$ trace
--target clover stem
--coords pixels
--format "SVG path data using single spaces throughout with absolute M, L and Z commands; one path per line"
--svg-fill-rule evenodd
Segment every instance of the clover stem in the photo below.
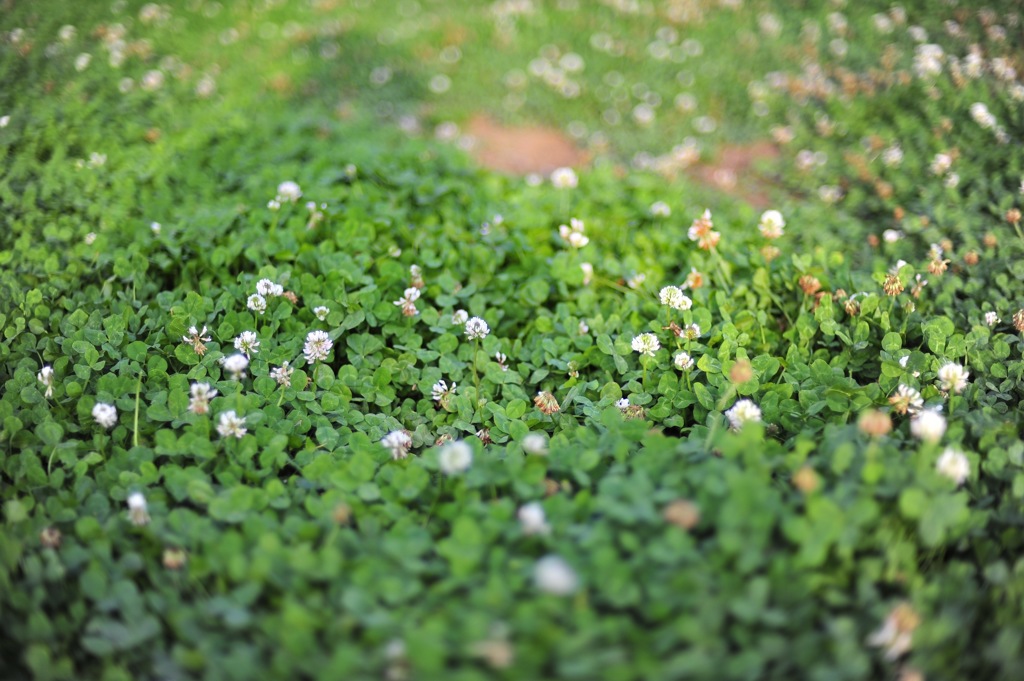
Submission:
M 140 406 L 141 384 L 142 375 L 140 372 L 137 382 L 136 394 L 135 398 L 134 417 L 133 447 L 139 447 L 139 416 Z

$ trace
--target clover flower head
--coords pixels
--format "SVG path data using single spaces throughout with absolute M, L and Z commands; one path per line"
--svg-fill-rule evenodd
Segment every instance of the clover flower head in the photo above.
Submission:
M 583 280 L 582 285 L 587 286 L 592 282 L 594 274 L 594 268 L 592 264 L 588 262 L 584 262 L 580 264 L 580 267 L 583 272 Z
M 243 354 L 238 353 L 230 356 L 224 357 L 220 359 L 220 364 L 230 375 L 231 380 L 240 380 L 246 376 L 245 372 L 249 365 L 249 359 Z
M 761 234 L 768 239 L 776 239 L 781 237 L 784 233 L 785 221 L 781 213 L 777 210 L 767 210 L 762 215 L 758 227 Z
M 577 574 L 565 560 L 555 555 L 549 555 L 539 559 L 534 568 L 534 582 L 538 589 L 549 594 L 560 596 L 570 595 L 578 589 L 579 581 Z
M 245 421 L 245 417 L 239 417 L 235 411 L 229 410 L 220 414 L 219 421 L 217 428 L 218 434 L 223 438 L 234 437 L 239 440 L 246 434 Z
M 403 297 L 398 300 L 394 301 L 394 305 L 401 307 L 404 316 L 415 316 L 419 314 L 418 310 L 415 303 L 421 297 L 421 290 L 413 286 L 404 290 Z
M 129 512 L 129 518 L 133 525 L 138 526 L 144 526 L 150 522 L 150 517 L 148 513 L 148 506 L 144 495 L 140 492 L 134 492 L 128 496 L 127 501 Z
M 500 367 L 503 371 L 508 371 L 507 356 L 499 351 L 495 353 L 495 361 Z
M 329 308 L 321 305 L 314 308 L 313 311 L 314 314 L 319 321 L 325 321 L 327 317 L 330 312 Z
M 958 486 L 963 484 L 966 480 L 970 473 L 970 465 L 966 456 L 961 452 L 955 448 L 947 447 L 940 456 L 936 462 L 936 468 L 937 472 L 955 482 Z
M 447 408 L 451 396 L 455 394 L 458 385 L 454 383 L 449 387 L 445 380 L 439 380 L 432 386 L 431 391 L 432 400 Z
M 265 278 L 258 281 L 256 287 L 256 293 L 266 298 L 282 296 L 284 292 L 283 286 L 274 282 L 269 279 Z
M 899 603 L 888 615 L 880 628 L 871 634 L 868 639 L 869 645 L 884 648 L 886 659 L 893 661 L 910 651 L 913 633 L 920 623 L 920 618 L 908 603 Z
M 455 475 L 464 472 L 469 469 L 472 463 L 473 454 L 470 445 L 461 440 L 455 440 L 442 447 L 438 455 L 438 462 L 440 470 L 447 475 Z
M 578 184 L 578 178 L 576 173 L 571 168 L 565 167 L 561 167 L 554 170 L 551 174 L 550 179 L 553 186 L 559 189 L 575 188 Z
M 270 377 L 277 382 L 277 384 L 283 387 L 291 387 L 291 378 L 294 370 L 290 365 L 289 361 L 284 361 L 280 367 L 277 367 L 271 370 Z
M 406 458 L 412 445 L 412 440 L 408 433 L 403 430 L 398 430 L 390 432 L 383 437 L 380 444 L 391 451 L 392 458 L 396 460 Z
M 619 409 L 624 412 L 630 407 L 630 403 L 628 398 L 624 397 L 616 401 L 615 406 Z
M 682 371 L 691 371 L 694 365 L 694 360 L 687 352 L 681 351 L 674 355 L 673 361 L 676 368 Z
M 522 447 L 526 453 L 534 455 L 546 455 L 548 452 L 548 442 L 546 437 L 542 433 L 533 432 L 527 434 L 522 441 Z
M 660 303 L 672 309 L 685 311 L 691 309 L 692 305 L 692 300 L 682 292 L 681 288 L 674 286 L 666 286 L 661 289 L 659 293 Z
M 652 333 L 642 333 L 633 338 L 631 344 L 633 350 L 643 355 L 653 357 L 656 352 L 661 348 L 660 343 L 656 335 Z
M 650 206 L 650 212 L 653 217 L 666 218 L 671 216 L 671 209 L 668 204 L 663 201 L 657 201 Z
M 247 299 L 247 308 L 255 312 L 260 315 L 263 315 L 267 309 L 267 302 L 265 298 L 258 293 L 250 295 Z
M 589 238 L 584 234 L 585 228 L 583 221 L 577 218 L 572 218 L 569 225 L 563 224 L 559 226 L 559 236 L 571 246 L 578 249 L 586 246 L 589 242 Z
M 242 332 L 234 341 L 234 345 L 235 349 L 244 354 L 247 358 L 257 353 L 260 345 L 256 332 L 247 330 Z
M 760 422 L 762 419 L 762 414 L 760 409 L 752 400 L 746 399 L 741 399 L 736 402 L 725 414 L 730 423 L 731 428 L 735 431 L 740 430 L 746 422 Z
M 681 288 L 685 290 L 686 289 L 694 290 L 700 288 L 704 285 L 704 276 L 695 268 L 691 266 L 691 271 L 687 276 L 685 281 Z
M 998 315 L 995 311 L 989 311 L 985 313 L 984 318 L 985 324 L 990 327 L 994 326 L 1001 321 Z
M 422 268 L 418 265 L 414 264 L 409 267 L 411 284 L 414 288 L 423 288 L 425 285 L 422 274 Z
M 548 391 L 539 391 L 534 400 L 534 404 L 544 414 L 549 415 L 560 411 L 560 407 L 554 395 Z
M 468 314 L 464 309 L 460 309 L 453 312 L 451 320 L 453 326 L 460 326 L 465 325 L 469 318 Z
M 465 324 L 465 335 L 469 340 L 484 339 L 490 332 L 489 326 L 481 317 L 471 317 Z
M 915 437 L 925 442 L 932 443 L 937 443 L 942 437 L 946 430 L 947 425 L 946 420 L 936 409 L 927 409 L 921 411 L 912 418 L 910 426 L 911 434 Z
M 545 535 L 549 534 L 551 529 L 547 521 L 543 505 L 539 502 L 534 501 L 524 505 L 518 509 L 517 516 L 523 533 L 528 536 L 533 535 Z
M 683 336 L 688 340 L 695 340 L 701 336 L 702 332 L 700 326 L 694 323 L 693 323 L 683 327 Z
M 711 212 L 706 209 L 700 217 L 694 220 L 688 231 L 688 238 L 692 241 L 698 242 L 698 247 L 705 250 L 710 250 L 716 246 L 720 239 L 721 234 L 713 230 L 713 224 Z
M 278 201 L 296 203 L 303 195 L 300 186 L 293 181 L 284 181 L 277 186 L 277 197 Z
M 307 334 L 306 340 L 304 346 L 303 353 L 308 363 L 313 363 L 317 361 L 325 361 L 329 353 L 333 346 L 333 342 L 326 331 L 320 330 L 315 330 Z
M 101 402 L 97 402 L 92 409 L 92 415 L 97 424 L 104 428 L 109 429 L 116 425 L 118 417 L 116 408 L 110 404 Z
M 904 414 L 909 413 L 914 414 L 923 408 L 923 400 L 921 394 L 914 388 L 901 383 L 894 394 L 889 398 L 889 402 L 897 413 Z M 906 362 L 902 358 L 899 363 L 905 367 Z
M 209 401 L 219 393 L 211 387 L 209 383 L 196 382 L 191 385 L 190 390 L 190 395 L 189 412 L 199 415 L 207 413 L 209 406 Z
M 939 382 L 940 389 L 946 392 L 951 392 L 958 394 L 962 392 L 968 383 L 969 373 L 964 367 L 956 363 L 950 362 L 942 366 L 938 371 L 937 375 Z
M 53 396 L 54 378 L 54 371 L 51 365 L 44 365 L 37 374 L 38 381 L 46 388 L 44 395 L 45 398 L 49 398 Z

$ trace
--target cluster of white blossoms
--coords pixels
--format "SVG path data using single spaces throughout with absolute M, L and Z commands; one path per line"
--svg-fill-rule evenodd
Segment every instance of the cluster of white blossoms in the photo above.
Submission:
M 207 413 L 209 409 L 209 401 L 218 394 L 217 390 L 213 389 L 209 383 L 204 383 L 196 382 L 191 385 L 190 390 L 190 400 L 188 410 L 192 413 L 199 415 Z
M 412 440 L 408 433 L 399 429 L 398 431 L 391 431 L 382 438 L 381 445 L 390 450 L 393 459 L 396 460 L 406 458 L 412 445 Z
M 230 374 L 231 379 L 237 381 L 246 377 L 246 370 L 249 365 L 249 359 L 243 354 L 235 354 L 220 359 L 219 362 L 224 370 Z
M 990 327 L 994 326 L 1002 320 L 999 317 L 997 312 L 993 311 L 989 311 L 985 313 L 984 318 L 985 324 Z
M 680 351 L 674 355 L 673 362 L 677 369 L 684 371 L 691 371 L 694 365 L 694 360 L 686 351 Z
M 631 345 L 632 349 L 642 355 L 653 357 L 660 348 L 660 342 L 655 334 L 651 333 L 642 333 L 632 339 Z
M 760 422 L 762 419 L 762 413 L 759 407 L 750 399 L 741 399 L 736 402 L 733 407 L 726 411 L 725 415 L 734 431 L 740 430 L 745 423 L 752 422 Z
M 464 329 L 466 338 L 470 340 L 483 339 L 490 333 L 490 329 L 485 320 L 479 317 L 472 317 L 466 321 Z
M 901 383 L 895 392 L 889 399 L 890 404 L 894 407 L 895 411 L 901 414 L 909 413 L 914 414 L 923 409 L 923 400 L 920 392 L 914 388 Z M 901 366 L 906 366 L 906 362 L 901 360 Z
M 917 413 L 912 419 L 910 425 L 911 434 L 915 437 L 925 442 L 934 444 L 939 442 L 946 431 L 947 425 L 945 417 L 935 409 L 924 409 Z
M 661 289 L 659 293 L 659 297 L 661 304 L 665 305 L 672 309 L 684 311 L 692 308 L 692 300 L 682 292 L 681 288 L 674 286 L 666 286 Z
M 284 181 L 279 184 L 277 190 L 276 200 L 281 203 L 287 202 L 296 203 L 303 195 L 300 187 L 295 181 Z
M 303 350 L 304 357 L 308 363 L 314 363 L 317 361 L 325 361 L 329 353 L 333 346 L 333 342 L 326 331 L 320 330 L 314 330 L 307 335 Z
M 283 286 L 265 278 L 258 281 L 256 287 L 256 292 L 247 298 L 247 308 L 262 316 L 267 310 L 268 305 L 267 298 L 284 296 L 284 291 Z
M 938 371 L 937 374 L 940 389 L 945 392 L 952 392 L 956 394 L 960 393 L 966 388 L 970 374 L 962 365 L 951 362 L 943 365 Z
M 456 440 L 443 446 L 438 453 L 438 464 L 441 471 L 447 475 L 454 475 L 467 471 L 471 465 L 473 456 L 472 449 L 469 444 L 461 440 Z
M 54 380 L 54 371 L 51 365 L 46 365 L 41 368 L 37 375 L 38 380 L 45 388 L 44 398 L 49 398 L 53 396 Z
M 234 410 L 229 410 L 220 414 L 217 429 L 220 436 L 224 438 L 233 437 L 240 439 L 245 435 L 247 431 L 245 427 L 245 418 L 238 416 Z
M 564 240 L 571 246 L 578 249 L 586 246 L 589 242 L 589 238 L 584 234 L 585 228 L 583 221 L 577 218 L 570 218 L 570 225 L 561 224 L 558 229 L 560 237 Z
M 775 210 L 768 210 L 763 213 L 760 219 L 758 226 L 759 231 L 765 238 L 774 240 L 779 238 L 784 235 L 785 220 L 779 211 Z
M 92 411 L 92 415 L 97 424 L 104 428 L 109 429 L 116 425 L 118 417 L 116 408 L 112 405 L 107 403 L 99 402 L 94 405 Z
M 913 64 L 913 69 L 916 75 L 922 79 L 931 79 L 941 74 L 943 70 L 943 63 L 945 56 L 943 49 L 938 44 L 925 44 L 916 46 Z
M 420 313 L 416 307 L 416 301 L 421 297 L 421 292 L 419 288 L 412 286 L 404 290 L 403 297 L 393 302 L 393 304 L 400 307 L 404 316 L 415 316 Z
M 206 350 L 205 342 L 209 342 L 213 339 L 208 335 L 208 330 L 205 324 L 200 332 L 196 326 L 190 326 L 188 330 L 188 335 L 182 337 L 183 342 L 191 345 L 195 353 L 201 357 L 205 354 Z
M 320 321 L 325 321 L 327 317 L 330 312 L 329 308 L 325 306 L 318 306 L 313 309 L 314 316 Z
M 523 533 L 528 536 L 533 535 L 548 535 L 551 530 L 550 526 L 547 521 L 544 509 L 541 503 L 535 501 L 524 505 L 518 509 L 517 516 Z
M 571 595 L 579 588 L 579 580 L 574 570 L 563 558 L 555 555 L 547 555 L 536 562 L 534 569 L 534 582 L 538 589 L 552 595 L 563 596 Z
M 663 201 L 657 201 L 651 205 L 650 210 L 652 217 L 666 218 L 671 216 L 671 209 L 668 204 Z
M 894 144 L 884 149 L 881 155 L 881 158 L 884 165 L 888 167 L 896 167 L 900 165 L 904 158 L 904 152 L 899 144 Z
M 290 365 L 290 361 L 284 361 L 280 367 L 273 368 L 270 373 L 270 378 L 276 381 L 279 386 L 286 387 L 291 387 L 291 378 L 294 370 Z
M 248 330 L 238 335 L 234 341 L 234 345 L 235 349 L 244 354 L 247 358 L 251 358 L 251 355 L 257 354 L 260 344 L 256 332 Z

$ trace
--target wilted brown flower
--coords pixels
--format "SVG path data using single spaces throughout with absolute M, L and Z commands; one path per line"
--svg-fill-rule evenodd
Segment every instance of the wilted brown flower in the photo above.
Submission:
M 680 499 L 672 502 L 664 508 L 662 515 L 666 521 L 679 527 L 685 530 L 690 530 L 698 524 L 700 519 L 700 514 L 699 507 L 692 501 Z
M 559 411 L 560 409 L 559 405 L 553 394 L 547 391 L 540 391 L 534 399 L 535 406 L 544 414 L 549 415 Z
M 936 257 L 931 260 L 927 269 L 932 275 L 941 276 L 947 269 L 948 263 L 951 262 L 947 259 L 943 259 Z
M 879 237 L 874 234 L 869 234 L 867 237 L 867 241 L 869 245 L 873 248 L 877 248 L 880 243 Z
M 62 540 L 62 534 L 59 529 L 52 527 L 45 527 L 40 533 L 40 542 L 44 547 L 54 549 L 60 547 Z
M 164 567 L 170 570 L 177 570 L 183 567 L 187 561 L 187 554 L 183 549 L 172 547 L 168 547 L 164 549 L 162 558 Z
M 890 296 L 896 296 L 903 292 L 904 287 L 897 274 L 888 274 L 883 284 L 883 291 Z
M 995 234 L 989 232 L 984 235 L 983 239 L 983 243 L 986 248 L 995 248 L 998 244 L 998 240 Z
M 343 502 L 339 502 L 334 509 L 332 515 L 334 522 L 340 525 L 344 525 L 348 523 L 351 517 L 351 507 L 347 504 Z
M 730 380 L 733 384 L 739 384 L 744 383 L 750 380 L 754 377 L 754 373 L 752 365 L 747 359 L 738 359 L 733 365 L 730 370 L 729 376 Z
M 844 309 L 847 314 L 851 316 L 857 316 L 860 312 L 860 305 L 858 301 L 851 297 L 844 302 Z
M 972 266 L 977 265 L 980 259 L 977 252 L 972 250 L 966 253 L 964 257 L 964 261 L 968 266 Z
M 821 283 L 817 278 L 810 275 L 804 275 L 798 280 L 798 284 L 805 294 L 809 295 L 813 295 L 821 289 Z
M 863 412 L 858 419 L 858 427 L 864 433 L 872 437 L 881 437 L 892 431 L 892 421 L 888 414 L 876 409 L 870 409 Z
M 1005 217 L 1006 221 L 1012 225 L 1017 226 L 1015 225 L 1019 224 L 1022 218 L 1022 214 L 1020 210 L 1016 208 L 1012 208 L 1006 212 Z
M 903 602 L 898 604 L 889 614 L 881 627 L 869 637 L 868 641 L 871 645 L 884 648 L 886 653 L 885 657 L 890 660 L 895 660 L 911 650 L 912 635 L 920 623 L 920 617 L 909 603 Z
M 476 435 L 481 441 L 483 445 L 489 445 L 493 443 L 493 441 L 490 435 L 489 429 L 482 428 L 477 431 Z
M 821 481 L 819 475 L 810 466 L 804 465 L 793 476 L 792 481 L 793 485 L 799 490 L 805 494 L 809 494 L 815 491 L 820 487 Z
M 281 296 L 286 299 L 293 304 L 297 304 L 298 300 L 298 297 L 296 293 L 292 291 L 285 291 Z
M 781 250 L 773 245 L 769 244 L 762 247 L 760 251 L 766 262 L 770 262 L 781 254 Z
M 445 445 L 453 440 L 453 436 L 447 433 L 444 433 L 437 437 L 435 441 L 435 446 L 439 447 Z
M 1012 319 L 1014 327 L 1020 332 L 1024 332 L 1024 309 L 1020 309 L 1014 314 Z

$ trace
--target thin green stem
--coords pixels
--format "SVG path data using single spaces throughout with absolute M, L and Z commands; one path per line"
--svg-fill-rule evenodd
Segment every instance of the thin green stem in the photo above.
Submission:
M 135 399 L 134 416 L 133 447 L 139 447 L 139 422 L 140 402 L 142 379 L 142 375 L 140 372 L 137 382 L 137 386 Z

